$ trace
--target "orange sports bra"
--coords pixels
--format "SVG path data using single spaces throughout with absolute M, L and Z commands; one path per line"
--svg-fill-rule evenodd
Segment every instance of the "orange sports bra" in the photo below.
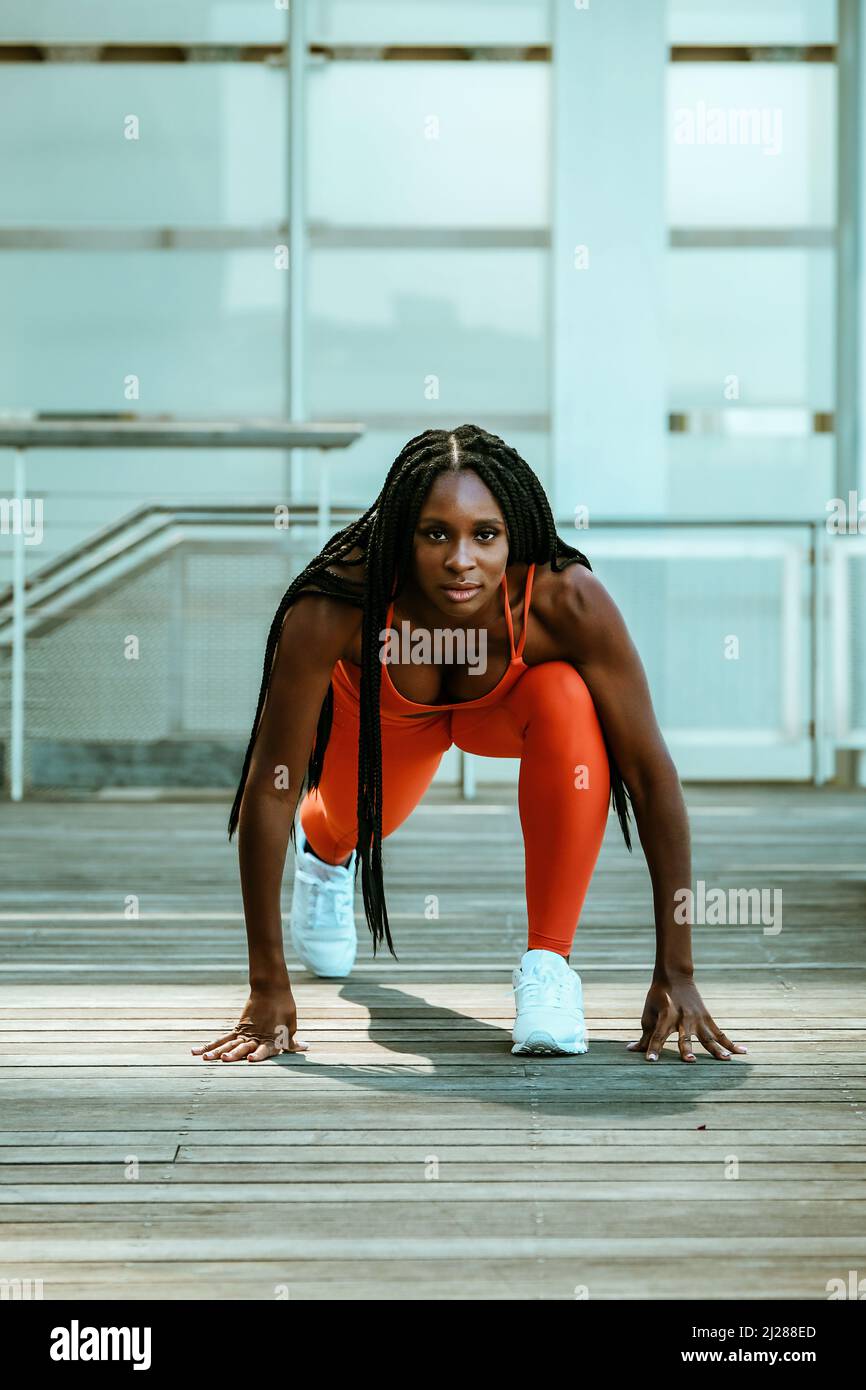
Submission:
M 525 645 L 531 601 L 532 587 L 536 565 L 533 561 L 528 568 L 525 585 L 522 630 L 519 642 L 515 648 L 513 622 L 508 594 L 507 575 L 503 574 L 501 581 L 511 654 L 509 664 L 499 682 L 490 692 L 475 699 L 431 704 L 415 702 L 400 694 L 391 680 L 388 663 L 384 661 L 381 685 L 381 709 L 397 714 L 412 711 L 433 713 L 464 708 L 478 709 L 497 701 L 511 687 L 527 668 L 522 655 Z M 347 663 L 340 659 L 335 665 L 332 679 L 337 690 L 359 699 L 361 668 L 353 663 Z M 388 609 L 385 626 L 391 628 L 394 606 L 393 599 Z

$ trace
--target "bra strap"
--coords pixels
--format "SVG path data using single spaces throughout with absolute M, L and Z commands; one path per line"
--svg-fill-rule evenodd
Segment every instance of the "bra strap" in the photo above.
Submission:
M 516 653 L 518 657 L 522 656 L 528 629 L 528 618 L 530 609 L 533 580 L 536 566 L 536 562 L 532 562 L 528 569 L 524 597 L 522 628 L 521 636 Z
M 503 591 L 505 612 L 509 637 L 511 661 L 515 659 L 517 655 L 514 638 L 513 621 L 508 594 L 507 575 L 508 574 L 504 573 L 501 580 L 501 586 Z

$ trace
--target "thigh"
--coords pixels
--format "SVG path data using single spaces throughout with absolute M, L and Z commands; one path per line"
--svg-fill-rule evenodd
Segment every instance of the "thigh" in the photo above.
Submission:
M 477 711 L 454 711 L 452 717 L 451 736 L 455 745 L 464 752 L 490 757 L 519 758 L 523 750 L 523 732 L 520 722 L 515 717 L 509 698 L 521 683 L 520 680 L 499 703 Z
M 529 667 L 498 703 L 479 711 L 454 712 L 452 723 L 452 742 L 463 751 L 483 756 L 521 758 L 524 753 L 529 731 L 535 744 L 547 742 L 569 754 L 576 750 L 607 759 L 600 723 L 589 690 L 580 674 L 570 663 L 556 660 Z
M 447 711 L 440 715 L 424 716 L 416 720 L 409 716 L 381 720 L 382 814 L 384 835 L 388 835 L 404 821 L 422 798 L 434 776 L 444 753 L 451 745 L 450 721 Z M 325 755 L 319 793 L 328 822 L 336 831 L 357 833 L 357 809 L 359 742 L 359 706 L 341 700 L 339 707 L 335 701 L 335 717 Z
M 451 745 L 450 715 L 444 712 L 414 720 L 412 716 L 383 720 L 381 725 L 382 767 L 383 834 L 388 835 L 404 821 L 423 797 L 437 770 L 444 754 Z

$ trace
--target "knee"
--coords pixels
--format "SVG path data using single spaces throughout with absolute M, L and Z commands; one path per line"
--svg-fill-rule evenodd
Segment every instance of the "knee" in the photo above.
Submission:
M 595 708 L 587 685 L 575 667 L 563 660 L 552 660 L 530 668 L 522 678 L 521 685 L 525 685 L 529 708 L 532 714 L 541 716 L 552 725 L 572 728 L 583 722 L 584 717 L 596 720 Z

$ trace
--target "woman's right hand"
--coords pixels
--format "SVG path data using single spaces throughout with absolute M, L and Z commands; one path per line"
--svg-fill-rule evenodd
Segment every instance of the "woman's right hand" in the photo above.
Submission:
M 241 1031 L 229 1031 L 212 1043 L 190 1049 L 194 1055 L 202 1055 L 205 1060 L 235 1061 L 245 1059 L 252 1062 L 265 1060 L 281 1052 L 306 1051 L 309 1044 L 295 1036 L 297 1025 L 297 1011 L 290 984 L 286 984 L 270 989 L 253 989 L 238 1023 L 249 1023 L 256 1033 L 275 1035 L 273 1042 L 259 1042 L 247 1037 Z

